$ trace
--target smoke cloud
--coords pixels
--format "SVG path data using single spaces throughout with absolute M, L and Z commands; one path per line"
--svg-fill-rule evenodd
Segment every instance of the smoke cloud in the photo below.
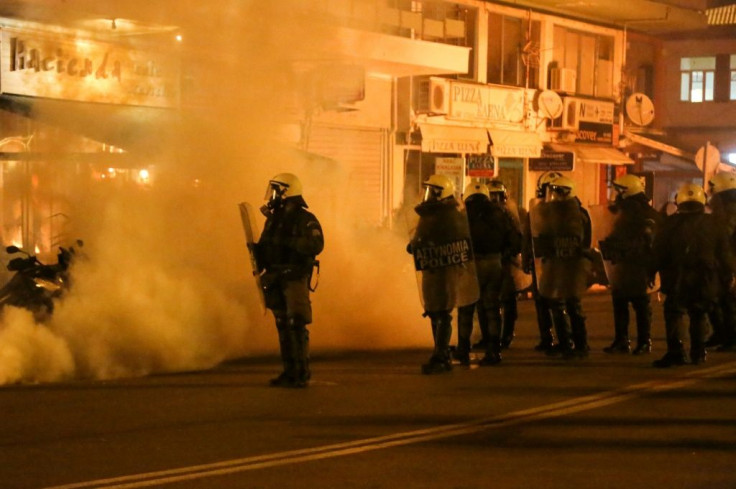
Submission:
M 411 257 L 404 250 L 409 237 L 403 232 L 356 222 L 350 218 L 351 195 L 362 190 L 349 181 L 341 161 L 328 162 L 286 146 L 278 140 L 285 114 L 293 112 L 293 98 L 305 91 L 292 55 L 293 46 L 328 45 L 336 40 L 317 38 L 310 19 L 283 15 L 301 2 L 220 1 L 216 8 L 202 2 L 169 1 L 171 19 L 158 19 L 163 23 L 180 25 L 184 33 L 183 60 L 203 68 L 195 73 L 196 91 L 206 95 L 207 107 L 185 107 L 172 123 L 153 127 L 156 144 L 132 155 L 154 170 L 150 187 L 92 186 L 84 179 L 70 180 L 64 191 L 72 207 L 74 236 L 85 240 L 83 257 L 73 264 L 71 290 L 57 305 L 52 319 L 44 325 L 36 325 L 28 312 L 7 307 L 0 323 L 0 383 L 60 381 L 77 378 L 104 379 L 211 368 L 228 359 L 277 352 L 277 338 L 271 314 L 263 314 L 251 274 L 237 204 L 248 200 L 256 209 L 261 205 L 268 179 L 279 172 L 295 172 L 303 182 L 305 199 L 323 226 L 326 242 L 317 292 L 313 294 L 314 324 L 310 327 L 313 356 L 324 350 L 398 348 L 432 344 L 428 321 L 422 318 Z M 150 2 L 125 2 L 130 12 L 145 12 Z M 116 2 L 94 2 L 101 12 L 113 8 Z M 151 19 L 164 15 L 161 9 L 150 13 Z M 111 122 L 102 117 L 94 122 L 102 126 Z M 45 114 L 63 120 L 66 114 Z M 259 232 L 264 218 L 258 216 Z

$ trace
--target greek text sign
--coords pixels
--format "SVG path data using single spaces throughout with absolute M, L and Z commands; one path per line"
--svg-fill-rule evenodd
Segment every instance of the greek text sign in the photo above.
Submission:
M 162 54 L 138 51 L 114 44 L 59 35 L 51 33 L 29 32 L 13 29 L 2 29 L 0 37 L 0 93 L 80 101 L 161 107 L 173 107 L 179 104 L 178 63 Z
M 456 241 L 440 245 L 417 248 L 414 251 L 415 270 L 419 271 L 435 269 L 451 266 L 456 266 L 468 262 L 472 259 L 472 254 L 469 239 L 462 239 Z

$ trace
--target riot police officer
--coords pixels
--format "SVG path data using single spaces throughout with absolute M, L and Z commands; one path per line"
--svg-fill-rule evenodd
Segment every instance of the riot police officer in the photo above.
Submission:
M 452 368 L 449 344 L 452 333 L 452 309 L 475 303 L 480 297 L 467 217 L 459 210 L 459 204 L 455 197 L 455 185 L 446 175 L 436 174 L 431 176 L 423 183 L 424 195 L 422 202 L 415 207 L 419 222 L 406 250 L 414 255 L 415 268 L 420 277 L 420 295 L 425 311 L 424 315 L 430 318 L 434 343 L 433 352 L 428 362 L 422 366 L 422 374 L 435 374 L 449 372 Z
M 306 387 L 311 376 L 309 365 L 309 333 L 306 326 L 312 322 L 312 312 L 310 300 L 310 280 L 316 256 L 323 250 L 324 240 L 321 225 L 314 215 L 306 210 L 307 204 L 302 196 L 302 186 L 297 176 L 289 173 L 282 173 L 273 177 L 268 184 L 266 197 L 267 203 L 260 209 L 267 218 L 259 242 L 254 245 L 257 264 L 261 271 L 266 307 L 273 312 L 278 333 L 283 372 L 271 381 L 271 386 L 290 387 Z
M 534 301 L 537 322 L 540 338 L 540 342 L 535 346 L 535 350 L 546 352 L 554 351 L 557 347 L 554 339 L 551 315 L 546 303 L 539 294 L 537 274 L 532 246 L 532 236 L 530 219 L 531 211 L 538 205 L 545 201 L 548 187 L 550 182 L 555 179 L 563 176 L 560 172 L 549 171 L 541 174 L 537 181 L 535 198 L 531 199 L 529 203 L 529 211 L 522 223 L 522 233 L 523 237 L 521 249 L 523 270 L 532 276 L 531 290 Z
M 731 250 L 736 256 L 736 174 L 729 172 L 719 172 L 713 176 L 709 182 L 710 205 L 714 217 L 717 222 L 717 226 L 725 230 L 728 236 Z M 730 288 L 727 276 L 721 276 L 722 286 L 717 303 L 711 315 L 709 315 L 714 330 L 712 335 L 707 342 L 707 347 L 717 347 L 715 351 L 733 351 L 736 347 L 736 296 Z
M 466 214 L 468 219 L 480 290 L 480 299 L 477 304 L 479 317 L 485 317 L 485 321 L 479 321 L 487 339 L 485 356 L 480 360 L 480 365 L 495 365 L 501 361 L 501 338 L 502 328 L 501 305 L 501 289 L 503 281 L 503 261 L 505 257 L 518 252 L 520 245 L 520 234 L 516 232 L 511 217 L 496 194 L 500 190 L 496 184 L 492 193 L 485 184 L 473 182 L 467 186 L 463 194 Z M 469 364 L 470 340 L 476 303 L 458 308 L 458 346 L 456 355 L 461 364 Z
M 654 280 L 649 275 L 649 264 L 652 258 L 651 248 L 658 223 L 661 221 L 661 214 L 651 207 L 640 178 L 635 175 L 627 174 L 614 180 L 613 185 L 616 195 L 614 201 L 608 208 L 606 218 L 612 221 L 612 230 L 600 244 L 611 290 L 614 321 L 614 340 L 609 346 L 603 349 L 605 353 L 632 353 L 629 338 L 629 303 L 631 303 L 636 318 L 637 332 L 637 345 L 633 351 L 635 355 L 651 352 L 651 328 L 652 314 L 648 286 Z
M 549 182 L 546 201 L 535 206 L 530 213 L 534 255 L 538 282 L 539 294 L 551 313 L 552 321 L 559 343 L 559 348 L 564 358 L 587 357 L 589 350 L 586 325 L 581 303 L 581 296 L 587 288 L 587 279 L 591 265 L 590 255 L 591 235 L 590 217 L 577 198 L 574 181 L 561 175 Z
M 733 284 L 734 263 L 726 232 L 721 228 L 713 215 L 705 212 L 706 197 L 702 186 L 686 183 L 679 188 L 676 195 L 677 213 L 666 217 L 654 241 L 654 269 L 660 273 L 661 291 L 665 294 L 664 313 L 667 341 L 667 353 L 652 364 L 656 367 L 663 368 L 686 364 L 687 360 L 684 344 L 689 336 L 683 318 L 686 313 L 689 317 L 690 359 L 694 365 L 706 361 L 705 342 L 708 328 L 706 316 L 711 311 L 724 281 Z
M 502 328 L 501 337 L 501 348 L 506 349 L 510 347 L 515 335 L 515 323 L 518 318 L 517 295 L 519 288 L 528 287 L 531 278 L 528 273 L 523 277 L 521 266 L 521 243 L 522 237 L 520 216 L 518 207 L 515 202 L 508 197 L 508 191 L 504 183 L 499 179 L 494 179 L 489 182 L 489 193 L 491 202 L 503 207 L 504 212 L 508 217 L 508 221 L 511 226 L 510 241 L 510 246 L 505 249 L 502 255 L 503 277 L 501 289 Z M 525 282 L 522 286 L 521 282 Z

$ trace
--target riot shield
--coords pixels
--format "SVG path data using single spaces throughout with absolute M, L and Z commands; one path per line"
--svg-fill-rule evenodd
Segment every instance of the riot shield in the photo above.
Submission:
M 591 264 L 590 260 L 584 256 L 582 247 L 583 231 L 582 218 L 578 203 L 574 200 L 538 203 L 530 211 L 530 222 L 537 283 L 539 292 L 542 297 L 552 299 L 565 299 L 582 295 L 587 288 Z
M 257 229 L 255 221 L 255 215 L 252 206 L 246 202 L 241 202 L 239 206 L 242 224 L 245 234 L 246 244 L 249 254 L 252 273 L 255 280 L 258 298 L 264 314 L 267 312 L 265 305 L 265 300 L 263 287 L 261 281 L 261 277 L 262 271 L 258 265 L 255 250 L 255 244 L 257 241 L 254 234 L 254 230 Z
M 653 284 L 649 284 L 648 268 L 650 257 L 649 249 L 653 230 L 641 219 L 626 218 L 622 212 L 611 208 L 607 205 L 597 205 L 589 207 L 589 212 L 594 225 L 595 232 L 593 238 L 593 243 L 597 243 L 600 250 L 607 279 L 612 290 L 619 291 L 631 296 L 640 296 L 655 292 L 659 287 L 659 278 L 657 274 Z
M 520 253 L 511 258 L 509 262 L 504 264 L 504 274 L 513 281 L 515 292 L 520 292 L 530 288 L 532 281 L 532 274 L 524 272 L 522 264 L 522 254 Z M 508 199 L 505 203 L 506 208 L 511 216 L 515 224 L 521 232 L 522 229 L 522 216 L 518 206 L 514 200 Z M 524 219 L 527 217 L 524 215 Z
M 426 312 L 449 310 L 478 302 L 480 294 L 467 217 L 456 208 L 449 210 L 441 208 L 438 204 L 434 204 L 439 211 L 435 213 L 422 213 L 415 229 L 410 230 L 411 234 L 410 250 L 413 256 L 420 298 Z

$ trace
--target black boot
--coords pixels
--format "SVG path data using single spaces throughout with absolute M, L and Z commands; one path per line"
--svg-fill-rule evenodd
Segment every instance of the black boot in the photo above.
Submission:
M 515 324 L 518 317 L 517 303 L 515 295 L 503 302 L 503 316 L 502 325 L 501 348 L 504 349 L 508 349 L 513 341 L 515 334 Z
M 637 330 L 637 344 L 632 353 L 635 355 L 649 354 L 652 350 L 651 331 L 652 314 L 651 305 L 648 297 L 644 297 L 638 301 L 635 307 Z
M 293 387 L 302 388 L 307 386 L 311 378 L 309 347 L 309 332 L 304 324 L 299 324 L 296 329 L 296 333 L 298 344 L 298 354 L 297 352 L 295 371 L 296 373 Z
M 635 355 L 649 354 L 652 349 L 652 343 L 651 339 L 641 340 L 643 339 L 638 339 L 636 348 L 631 352 Z
M 485 356 L 479 361 L 479 366 L 491 366 L 496 365 L 500 363 L 502 359 L 501 354 L 501 348 L 502 348 L 500 339 L 496 337 L 490 337 L 489 340 Z
M 682 342 L 678 340 L 668 340 L 668 350 L 663 357 L 653 362 L 653 366 L 657 368 L 669 368 L 669 367 L 685 365 L 688 362 Z
M 627 354 L 631 353 L 631 348 L 630 341 L 626 338 L 615 338 L 611 345 L 602 349 L 604 352 L 610 354 Z
M 453 355 L 454 358 L 462 365 L 466 366 L 470 364 L 470 352 L 471 346 L 470 339 L 473 327 L 473 317 L 475 309 L 474 305 L 458 308 L 458 334 L 457 347 Z
M 537 351 L 552 352 L 557 350 L 552 332 L 553 324 L 550 311 L 545 301 L 541 298 L 537 298 L 535 301 L 535 308 L 539 333 L 540 335 L 540 342 L 533 348 Z
M 269 381 L 269 385 L 275 387 L 284 387 L 292 384 L 295 377 L 295 358 L 294 360 L 288 321 L 284 318 L 277 318 L 276 323 L 279 339 L 280 354 L 283 366 L 283 371 L 277 377 L 273 378 Z
M 449 342 L 452 334 L 451 315 L 447 312 L 435 313 L 430 314 L 433 330 L 435 343 L 435 347 L 432 355 L 427 363 L 422 365 L 422 373 L 428 375 L 448 372 L 452 370 Z
M 705 346 L 702 342 L 693 341 L 691 344 L 690 355 L 691 362 L 694 366 L 705 362 L 707 354 Z

